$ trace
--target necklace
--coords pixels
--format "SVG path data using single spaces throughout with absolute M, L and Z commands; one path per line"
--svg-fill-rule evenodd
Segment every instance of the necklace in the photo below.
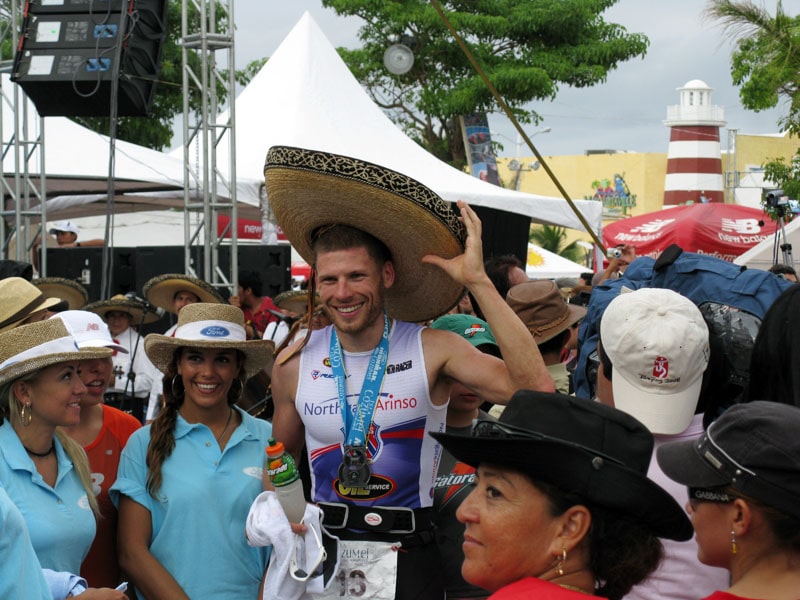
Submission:
M 580 588 L 566 584 L 556 584 L 563 588 L 585 594 L 589 594 L 590 593 Z
M 227 431 L 229 426 L 231 422 L 233 412 L 232 408 L 229 407 L 229 414 L 224 428 L 218 437 L 215 438 L 219 445 L 220 440 L 221 440 Z
M 36 452 L 23 445 L 23 447 L 28 454 L 36 457 L 43 458 L 48 456 L 54 452 L 55 448 L 54 441 L 51 441 L 51 446 L 48 450 L 43 453 Z

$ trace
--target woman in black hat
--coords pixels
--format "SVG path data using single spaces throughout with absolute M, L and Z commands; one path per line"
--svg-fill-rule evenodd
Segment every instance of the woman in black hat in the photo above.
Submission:
M 699 560 L 705 564 L 726 568 L 731 572 L 731 587 L 725 592 L 717 591 L 705 600 L 795 600 L 800 594 L 800 421 L 800 408 L 771 401 L 756 401 L 731 407 L 712 423 L 701 439 L 667 444 L 657 450 L 658 463 L 666 475 L 689 488 L 688 511 L 696 531 Z
M 618 600 L 655 568 L 661 557 L 660 536 L 684 541 L 692 536 L 691 524 L 676 501 L 646 476 L 653 445 L 652 436 L 640 422 L 614 408 L 564 395 L 522 391 L 514 395 L 499 421 L 478 421 L 471 437 L 433 434 L 458 460 L 476 467 L 476 488 L 459 508 L 458 517 L 465 525 L 463 576 L 470 582 L 493 592 L 492 600 L 536 598 L 576 600 L 594 596 Z

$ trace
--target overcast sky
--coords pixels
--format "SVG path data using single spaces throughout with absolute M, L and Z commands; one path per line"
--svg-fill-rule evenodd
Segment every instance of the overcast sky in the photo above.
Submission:
M 678 88 L 693 79 L 701 79 L 713 88 L 712 103 L 724 107 L 728 128 L 737 128 L 742 133 L 775 133 L 780 109 L 757 113 L 746 110 L 740 104 L 737 89 L 732 85 L 729 66 L 731 47 L 717 24 L 701 19 L 704 0 L 621 0 L 605 14 L 605 20 L 623 25 L 630 32 L 644 33 L 650 39 L 650 47 L 644 59 L 634 59 L 623 63 L 609 75 L 607 83 L 584 89 L 562 88 L 553 102 L 531 105 L 543 118 L 539 125 L 525 127 L 528 135 L 549 126 L 552 131 L 534 136 L 533 140 L 542 155 L 582 154 L 585 150 L 605 148 L 646 152 L 667 152 L 669 129 L 663 125 L 667 105 L 678 104 Z M 250 0 L 235 5 L 237 67 L 241 68 L 251 60 L 271 55 L 307 9 L 334 46 L 356 47 L 360 45 L 357 36 L 360 19 L 339 17 L 333 10 L 323 8 L 320 0 L 293 0 L 289 2 L 269 2 Z M 496 114 L 489 117 L 494 136 L 505 148 L 501 155 L 515 156 L 517 133 L 505 115 Z M 775 0 L 766 0 L 766 7 L 774 13 Z M 728 138 L 724 130 L 721 134 L 723 149 Z M 522 151 L 523 156 L 531 156 L 526 146 Z M 786 2 L 784 9 L 795 14 Z

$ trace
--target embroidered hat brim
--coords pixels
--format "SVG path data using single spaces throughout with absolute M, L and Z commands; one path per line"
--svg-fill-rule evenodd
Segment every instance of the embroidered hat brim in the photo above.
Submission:
M 384 243 L 390 251 L 396 276 L 394 285 L 386 291 L 385 304 L 390 317 L 413 322 L 425 321 L 445 313 L 459 302 L 464 289 L 438 267 L 420 262 L 424 255 L 433 254 L 448 258 L 460 255 L 464 250 L 466 231 L 448 202 L 414 179 L 384 167 L 353 158 L 320 151 L 276 145 L 269 150 L 265 166 L 267 197 L 278 224 L 301 257 L 311 265 L 314 261 L 312 246 L 313 236 L 322 226 L 340 224 L 351 226 L 369 233 Z

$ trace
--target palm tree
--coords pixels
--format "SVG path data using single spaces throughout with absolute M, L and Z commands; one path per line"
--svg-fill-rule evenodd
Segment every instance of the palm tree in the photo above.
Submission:
M 729 37 L 735 41 L 736 47 L 732 54 L 731 71 L 734 84 L 740 87 L 740 99 L 746 108 L 757 111 L 776 106 L 781 98 L 789 101 L 788 114 L 778 123 L 796 133 L 800 132 L 800 16 L 789 16 L 784 12 L 781 0 L 777 1 L 775 16 L 771 15 L 761 4 L 757 4 L 752 0 L 710 0 L 704 12 L 708 18 L 717 20 Z
M 583 250 L 578 246 L 576 240 L 564 246 L 567 235 L 566 228 L 557 226 L 542 225 L 540 226 L 531 227 L 529 241 L 539 246 L 544 249 L 559 255 L 574 262 L 583 263 Z

